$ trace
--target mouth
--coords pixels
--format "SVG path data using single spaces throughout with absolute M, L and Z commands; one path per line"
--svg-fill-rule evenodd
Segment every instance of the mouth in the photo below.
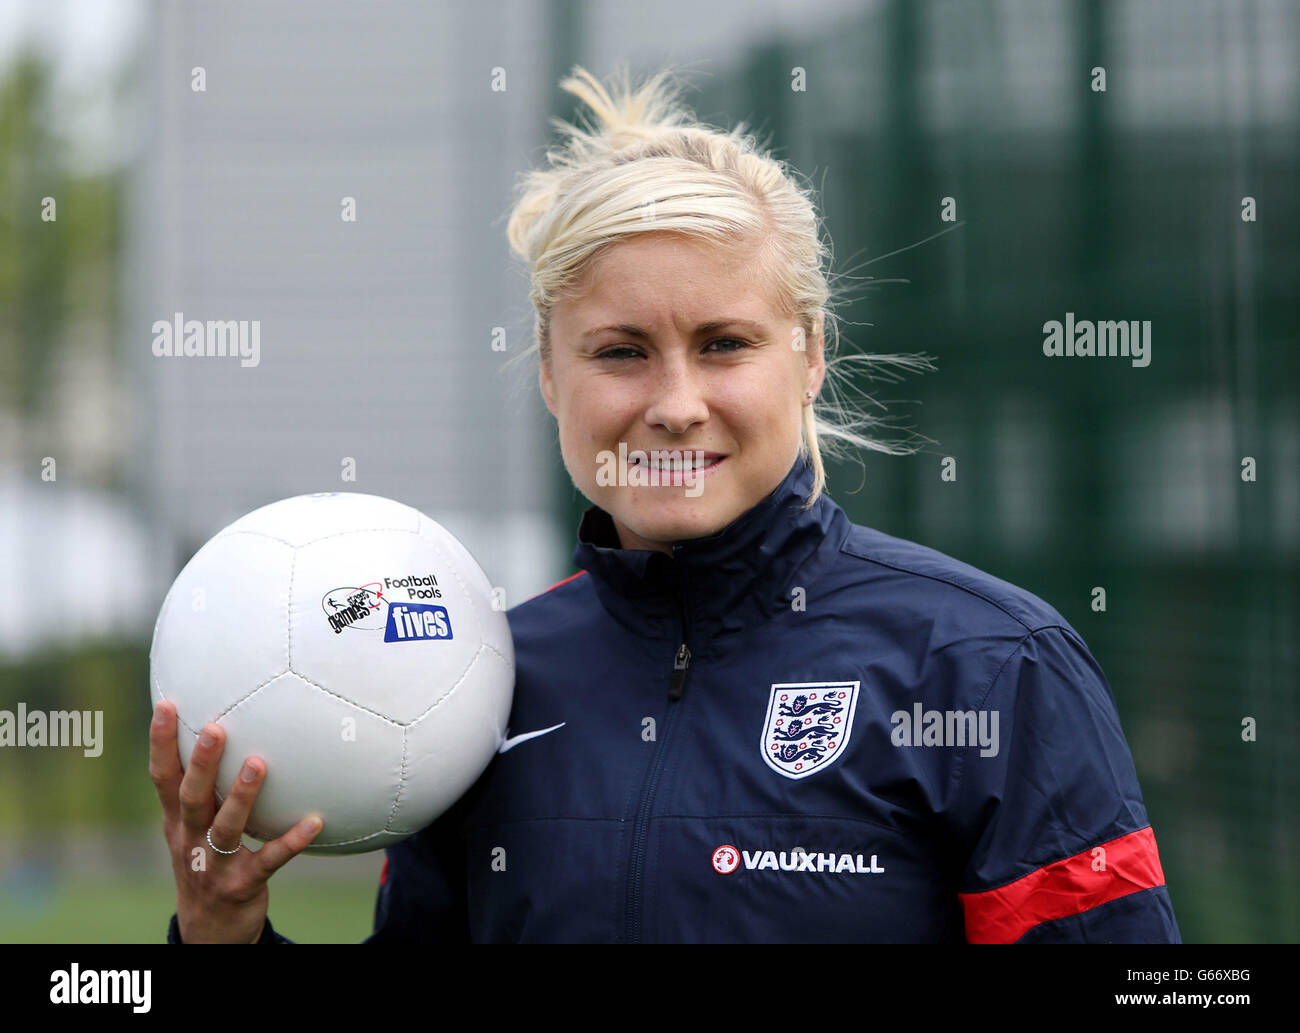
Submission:
M 629 465 L 634 465 L 647 469 L 653 469 L 672 474 L 702 473 L 716 468 L 728 457 L 724 454 L 701 450 L 671 449 L 635 450 L 628 458 Z

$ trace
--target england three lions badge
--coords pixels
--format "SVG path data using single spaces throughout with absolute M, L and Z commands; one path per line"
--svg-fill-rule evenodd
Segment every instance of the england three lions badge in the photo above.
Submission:
M 860 685 L 858 681 L 785 683 L 772 684 L 761 747 L 764 760 L 773 770 L 790 779 L 804 778 L 833 764 L 844 752 L 849 742 Z

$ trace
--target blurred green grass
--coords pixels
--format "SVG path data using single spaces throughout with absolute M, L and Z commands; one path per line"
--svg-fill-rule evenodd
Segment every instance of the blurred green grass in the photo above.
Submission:
M 51 649 L 25 661 L 0 663 L 0 709 L 15 709 L 19 700 L 44 709 L 100 709 L 104 715 L 102 756 L 84 759 L 79 750 L 0 749 L 0 848 L 0 943 L 163 943 L 175 900 L 175 888 L 169 873 L 157 873 L 155 857 L 142 870 L 133 870 L 130 852 L 105 858 L 93 833 L 115 831 L 117 845 L 137 835 L 163 853 L 157 796 L 147 774 L 149 702 L 147 643 L 99 642 L 67 650 Z M 381 854 L 372 857 L 373 874 L 334 873 L 326 876 L 286 869 L 272 881 L 270 916 L 277 930 L 300 942 L 358 942 L 371 932 Z
M 163 943 L 175 902 L 175 887 L 169 877 L 164 879 L 125 878 L 120 881 L 61 882 L 0 889 L 0 943 Z M 371 932 L 377 882 L 374 878 L 324 880 L 272 881 L 270 915 L 276 930 L 301 943 L 358 943 Z
M 90 943 L 163 943 L 174 904 L 174 887 L 169 879 L 126 879 L 116 882 L 95 881 L 20 889 L 10 886 L 0 890 L 0 943 L 63 944 Z M 271 918 L 277 930 L 299 943 L 358 943 L 370 934 L 377 883 L 372 878 L 272 882 Z M 1198 918 L 1180 923 L 1185 942 L 1197 942 L 1207 930 L 1213 930 L 1206 942 L 1229 943 L 1258 942 L 1248 912 L 1240 907 L 1242 901 L 1214 878 L 1207 876 L 1172 885 L 1175 909 Z M 1200 903 L 1194 910 L 1189 904 L 1192 900 Z

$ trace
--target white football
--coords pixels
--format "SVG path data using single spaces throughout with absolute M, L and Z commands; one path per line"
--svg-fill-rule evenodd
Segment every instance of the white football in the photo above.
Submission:
M 324 825 L 308 852 L 345 855 L 383 848 L 421 829 L 452 805 L 484 771 L 504 737 L 514 686 L 514 653 L 508 622 L 485 575 L 466 549 L 442 526 L 413 508 L 385 498 L 357 493 L 325 493 L 291 498 L 258 509 L 223 529 L 196 553 L 169 589 L 156 622 L 150 657 L 152 699 L 173 701 L 179 714 L 180 759 L 186 767 L 202 725 L 217 721 L 227 733 L 216 788 L 224 800 L 246 756 L 261 756 L 268 772 L 245 831 L 260 840 L 275 839 L 311 812 L 321 815 Z

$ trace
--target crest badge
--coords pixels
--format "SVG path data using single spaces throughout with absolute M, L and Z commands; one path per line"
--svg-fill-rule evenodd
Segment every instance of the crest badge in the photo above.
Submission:
M 836 682 L 780 683 L 772 685 L 761 745 L 763 757 L 769 767 L 788 778 L 801 779 L 828 767 L 843 754 L 849 742 L 860 684 L 857 680 Z

